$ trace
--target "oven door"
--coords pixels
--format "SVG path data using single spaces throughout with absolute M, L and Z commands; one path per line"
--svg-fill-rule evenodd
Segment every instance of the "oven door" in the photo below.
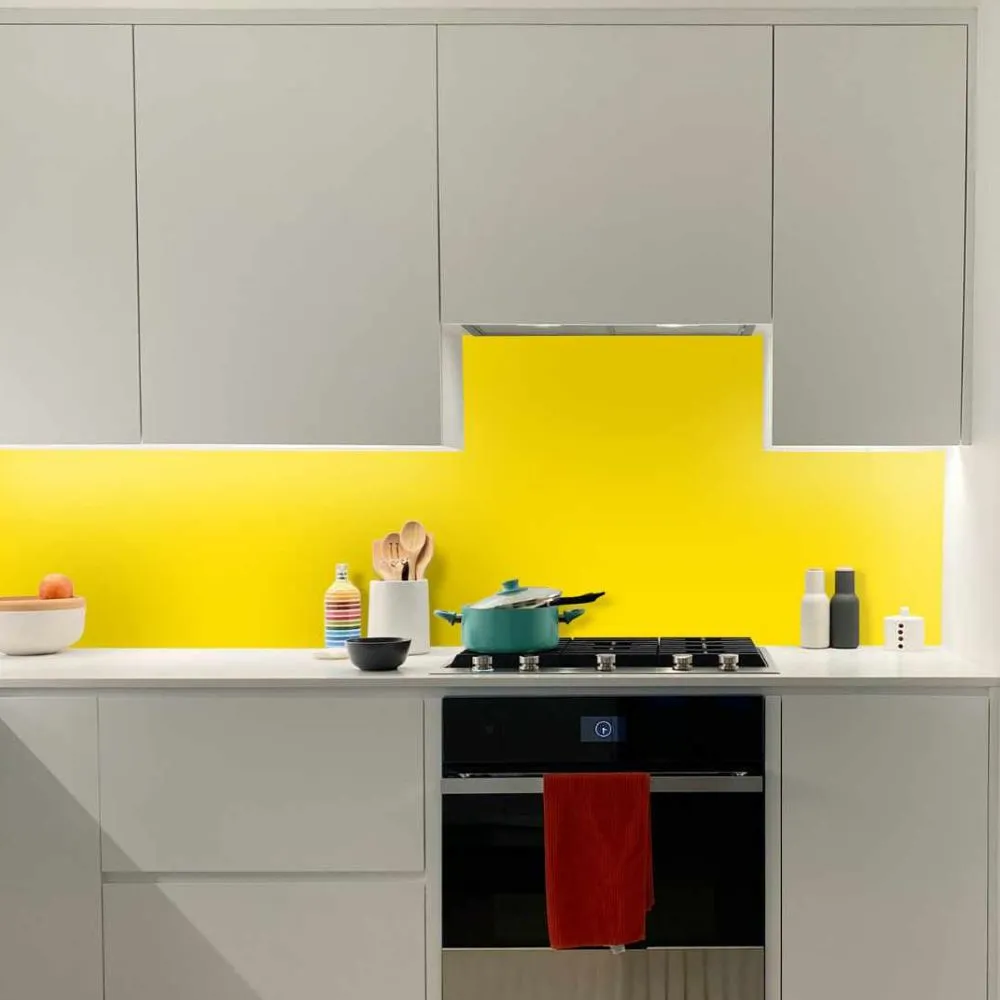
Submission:
M 758 948 L 764 945 L 764 801 L 761 777 L 746 775 L 654 775 L 651 802 L 655 904 L 647 919 L 647 940 L 639 948 Z M 443 783 L 443 947 L 456 949 L 545 948 L 549 946 L 546 918 L 543 807 L 540 776 L 505 776 L 447 779 Z

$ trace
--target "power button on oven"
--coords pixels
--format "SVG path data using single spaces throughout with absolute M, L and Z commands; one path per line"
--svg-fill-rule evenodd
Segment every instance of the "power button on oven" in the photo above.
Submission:
M 590 716 L 582 716 L 580 720 L 580 740 L 584 743 L 594 743 L 615 744 L 623 742 L 625 731 L 625 720 L 622 716 L 610 715 L 594 715 Z

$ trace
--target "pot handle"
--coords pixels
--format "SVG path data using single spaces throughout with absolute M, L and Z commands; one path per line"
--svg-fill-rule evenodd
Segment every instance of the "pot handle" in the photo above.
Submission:
M 584 608 L 574 608 L 559 613 L 558 618 L 559 622 L 566 624 L 571 622 L 586 613 Z
M 607 592 L 594 592 L 573 596 L 561 596 L 546 602 L 546 606 L 554 606 L 575 605 L 594 602 Z
M 448 611 L 436 610 L 432 613 L 437 617 L 453 625 L 462 623 L 462 614 Z

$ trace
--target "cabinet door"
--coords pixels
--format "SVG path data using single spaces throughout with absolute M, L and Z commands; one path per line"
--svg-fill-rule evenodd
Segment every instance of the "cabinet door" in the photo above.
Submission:
M 761 322 L 770 317 L 771 28 L 760 26 L 467 26 L 441 27 L 439 52 L 442 312 L 446 322 L 623 324 Z
M 138 442 L 140 432 L 131 28 L 124 26 L 40 25 L 0 25 L 0 396 L 0 444 L 117 444 Z
M 14 1000 L 102 1000 L 100 836 L 98 822 L 98 796 L 96 698 L 8 697 L 0 699 L 0 996 Z
M 883 1000 L 890 997 L 911 1000 L 982 1000 L 986 995 L 987 946 L 988 706 L 985 696 L 823 695 L 786 696 L 782 701 L 782 1000 Z
M 383 698 L 158 695 L 150 697 L 101 697 L 100 706 L 101 813 L 104 832 L 103 862 L 105 871 L 196 872 L 295 872 L 299 871 L 414 872 L 423 870 L 423 719 L 421 699 Z
M 279 882 L 122 884 L 105 886 L 107 1000 L 396 1000 L 424 1000 L 424 886 L 420 880 L 380 882 Z
M 182 444 L 441 445 L 441 339 L 438 307 L 434 34 L 433 26 L 144 26 L 136 29 L 137 141 L 144 441 Z
M 960 439 L 963 345 L 966 155 L 966 27 L 940 26 L 782 26 L 775 29 L 774 207 L 774 317 L 771 418 L 771 443 L 788 446 L 891 446 L 956 444 Z

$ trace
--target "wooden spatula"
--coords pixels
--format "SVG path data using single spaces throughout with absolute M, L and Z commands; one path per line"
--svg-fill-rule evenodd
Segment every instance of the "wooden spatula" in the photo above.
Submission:
M 433 537 L 430 533 L 426 533 L 426 537 L 416 562 L 415 579 L 419 580 L 425 578 L 426 570 L 434 554 L 434 542 Z
M 393 579 L 386 555 L 384 549 L 384 539 L 377 539 L 373 541 L 373 566 L 377 574 L 384 580 L 388 580 Z

